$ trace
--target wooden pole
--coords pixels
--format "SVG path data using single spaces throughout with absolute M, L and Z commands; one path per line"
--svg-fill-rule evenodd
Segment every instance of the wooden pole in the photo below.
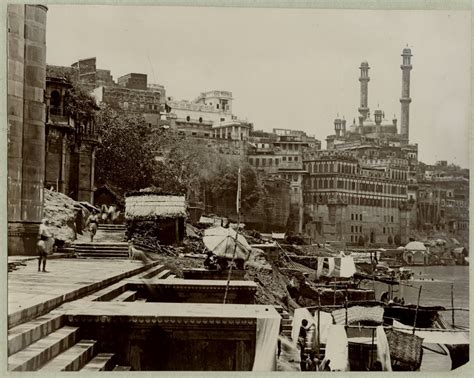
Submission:
M 320 322 L 320 304 L 321 306 L 320 300 L 320 296 L 318 292 L 318 313 L 317 332 L 317 358 L 320 359 L 320 329 L 321 331 Z
M 348 303 L 347 288 L 346 286 L 345 295 L 345 324 L 347 327 L 348 323 Z
M 417 305 L 414 318 L 413 333 L 414 334 L 415 334 L 416 324 L 417 318 L 419 307 L 420 300 L 422 288 L 422 286 L 420 286 L 418 296 Z
M 455 327 L 455 320 L 454 303 L 454 285 L 452 282 L 451 287 L 451 298 L 452 316 L 452 326 Z

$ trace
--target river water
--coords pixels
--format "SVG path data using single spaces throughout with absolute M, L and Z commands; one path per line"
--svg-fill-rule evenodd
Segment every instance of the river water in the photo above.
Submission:
M 454 308 L 469 308 L 469 266 L 420 266 L 422 267 L 411 266 L 410 269 L 416 274 L 411 281 L 403 281 L 398 290 L 394 287 L 394 296 L 405 299 L 405 304 L 415 304 L 416 306 L 420 286 L 422 287 L 420 301 L 420 305 L 425 306 L 442 306 L 446 308 L 451 308 L 451 284 L 453 284 Z M 420 371 L 450 371 L 451 361 L 449 355 L 445 356 L 424 350 L 422 365 Z M 455 311 L 455 325 L 469 327 L 469 311 Z M 375 288 L 376 299 L 380 299 L 382 293 L 387 290 L 387 284 L 377 283 L 366 283 L 364 287 L 371 288 Z M 451 311 L 440 312 L 449 323 L 452 323 L 452 315 Z M 437 349 L 441 348 L 435 345 L 430 347 Z

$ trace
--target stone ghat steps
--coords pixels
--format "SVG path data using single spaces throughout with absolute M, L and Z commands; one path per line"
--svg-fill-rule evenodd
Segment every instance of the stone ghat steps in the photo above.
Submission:
M 15 327 L 8 330 L 8 356 L 12 355 L 24 349 L 30 345 L 60 328 L 64 322 L 62 314 L 53 311 L 34 320 Z
M 123 282 L 118 282 L 92 294 L 83 299 L 97 301 L 134 301 L 140 299 L 133 295 L 134 291 L 124 290 L 124 286 Z M 169 278 L 173 278 L 174 276 L 171 271 L 165 268 L 165 265 L 156 265 L 133 277 L 133 279 L 144 279 L 148 280 L 155 279 L 155 277 Z
M 74 252 L 78 258 L 118 258 L 122 259 L 124 258 L 128 258 L 128 244 L 123 242 L 118 242 L 116 243 L 78 243 L 74 244 Z
M 91 360 L 94 355 L 94 348 L 97 341 L 91 340 L 82 340 L 48 362 L 39 369 L 39 372 L 47 372 L 70 371 L 79 371 L 87 362 Z
M 109 231 L 117 232 L 118 231 L 125 231 L 126 229 L 126 228 L 125 224 L 112 224 L 102 223 L 100 224 L 99 225 L 98 230 Z
M 8 371 L 33 371 L 37 370 L 47 362 L 75 344 L 79 329 L 78 327 L 73 327 L 65 326 L 51 333 L 21 350 L 8 357 Z
M 89 372 L 110 371 L 116 366 L 114 362 L 115 358 L 115 355 L 111 353 L 99 353 L 80 369 L 81 372 Z

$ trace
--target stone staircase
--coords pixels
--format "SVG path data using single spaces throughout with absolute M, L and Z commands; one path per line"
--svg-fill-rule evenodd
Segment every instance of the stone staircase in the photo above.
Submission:
M 284 310 L 282 306 L 274 306 L 277 311 L 280 315 L 282 319 L 281 321 L 282 323 L 282 330 L 281 335 L 286 337 L 291 340 L 292 324 L 292 318 L 289 313 L 285 310 Z
M 13 328 L 8 331 L 8 371 L 35 371 L 44 372 L 77 371 L 95 372 L 100 371 L 114 370 L 117 366 L 114 360 L 114 354 L 108 353 L 97 353 L 97 341 L 81 339 L 81 328 L 64 325 L 64 317 L 54 311 L 35 320 Z
M 114 242 L 121 242 L 125 241 L 125 232 L 126 228 L 124 224 L 99 224 L 97 232 L 94 238 L 94 241 L 101 242 L 101 241 Z
M 128 244 L 124 242 L 103 242 L 83 243 L 79 243 L 75 242 L 74 245 L 74 252 L 77 258 L 107 258 L 128 259 Z
M 131 367 L 118 365 L 114 354 L 98 350 L 96 340 L 82 339 L 80 327 L 67 326 L 65 317 L 61 312 L 54 310 L 47 314 L 25 323 L 19 325 L 8 330 L 8 371 L 37 371 L 44 372 L 77 371 L 91 372 L 106 371 L 130 371 Z M 131 301 L 146 302 L 145 298 L 137 298 L 137 293 L 132 290 L 124 290 L 124 282 L 118 282 L 85 297 L 86 300 L 103 301 Z M 174 274 L 163 265 L 156 265 L 138 274 L 134 278 L 155 279 L 175 278 Z

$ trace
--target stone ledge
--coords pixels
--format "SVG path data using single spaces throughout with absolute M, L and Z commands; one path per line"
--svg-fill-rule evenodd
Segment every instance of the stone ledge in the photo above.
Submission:
M 64 303 L 84 297 L 86 295 L 115 283 L 121 280 L 142 272 L 143 271 L 155 265 L 160 264 L 157 262 L 150 263 L 152 264 L 143 265 L 138 268 L 128 271 L 95 283 L 84 286 L 65 294 L 56 297 L 41 303 L 12 313 L 8 315 L 8 329 L 31 320 L 36 317 L 43 315 Z

